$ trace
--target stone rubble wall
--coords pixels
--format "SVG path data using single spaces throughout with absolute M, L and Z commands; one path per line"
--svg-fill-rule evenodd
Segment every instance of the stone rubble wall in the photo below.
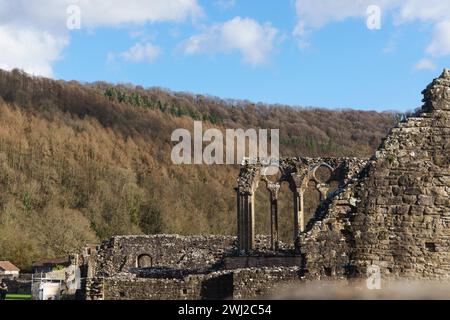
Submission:
M 283 285 L 286 285 L 301 281 L 299 277 L 299 267 L 295 268 L 274 268 L 240 269 L 229 271 L 220 271 L 209 274 L 189 275 L 182 279 L 175 279 L 171 278 L 163 279 L 152 279 L 122 276 L 118 276 L 110 278 L 106 278 L 102 280 L 102 286 L 103 294 L 99 294 L 93 299 L 118 300 L 188 300 L 231 299 L 255 299 L 262 296 L 268 296 L 273 293 L 273 289 Z
M 263 298 L 271 296 L 277 293 L 278 289 L 281 289 L 285 286 L 304 282 L 300 275 L 301 274 L 300 267 L 283 268 L 279 267 L 277 268 L 264 268 L 242 269 L 234 273 L 233 282 L 233 299 L 239 300 L 256 299 L 263 297 Z
M 353 220 L 351 229 L 354 236 L 354 255 L 351 260 L 356 274 L 364 274 L 368 266 L 373 265 L 380 267 L 383 275 L 389 278 L 406 277 L 416 279 L 450 279 L 450 111 L 435 112 L 412 118 L 397 128 L 393 130 L 370 167 L 367 178 L 359 184 L 356 193 L 360 200 L 356 214 Z
M 179 300 L 202 299 L 225 299 L 230 298 L 249 299 L 266 294 L 267 290 L 284 281 L 290 281 L 299 280 L 299 266 L 291 267 L 293 261 L 299 262 L 300 257 L 291 257 L 286 253 L 275 256 L 268 251 L 270 244 L 270 236 L 257 236 L 258 247 L 262 250 L 254 257 L 261 267 L 255 268 L 240 268 L 241 263 L 235 263 L 234 270 L 225 270 L 225 259 L 237 256 L 236 247 L 236 237 L 212 236 L 196 236 L 156 235 L 154 236 L 116 236 L 105 242 L 95 250 L 82 256 L 83 266 L 86 271 L 86 278 L 83 295 L 87 300 L 130 300 L 175 299 Z M 142 254 L 149 254 L 153 260 L 153 267 L 146 269 L 136 268 L 136 259 Z M 279 260 L 290 266 L 284 267 L 271 267 Z M 270 267 L 263 267 L 266 263 Z
M 209 269 L 220 263 L 224 255 L 235 250 L 236 237 L 226 236 L 190 236 L 188 237 L 176 235 L 156 235 L 152 236 L 116 236 L 105 242 L 99 247 L 93 258 L 89 260 L 90 266 L 90 272 L 93 277 L 109 277 L 122 272 L 127 272 L 134 268 L 137 268 L 137 260 L 140 255 L 147 254 L 152 258 L 152 267 L 156 268 L 187 269 Z
M 93 278 L 100 277 L 111 277 L 126 272 L 142 273 L 137 266 L 137 260 L 140 255 L 145 254 L 152 257 L 152 268 L 184 272 L 192 272 L 196 270 L 205 272 L 222 268 L 226 257 L 237 256 L 236 237 L 232 236 L 190 236 L 168 235 L 139 235 L 137 236 L 116 236 L 106 241 L 90 254 L 81 255 L 82 262 L 80 266 L 85 270 L 85 277 Z M 259 235 L 256 239 L 258 250 L 254 252 L 255 257 L 273 256 L 270 250 L 270 236 Z M 288 245 L 280 241 L 280 246 L 285 252 L 281 257 L 291 254 Z
M 302 259 L 302 270 L 303 274 L 307 279 L 318 280 L 325 278 L 345 279 L 349 272 L 348 268 L 350 261 L 350 254 L 353 244 L 352 240 L 353 236 L 349 229 L 350 225 L 350 216 L 355 208 L 356 201 L 353 190 L 354 184 L 348 184 L 331 202 L 324 212 L 325 217 L 316 220 L 310 229 L 300 236 L 300 243 Z
M 410 118 L 393 129 L 373 158 L 361 172 L 358 179 L 347 184 L 325 209 L 322 215 L 300 239 L 304 268 L 304 276 L 312 279 L 365 277 L 368 266 L 380 267 L 383 280 L 400 278 L 425 279 L 430 280 L 443 279 L 450 280 L 450 73 L 447 69 L 440 78 L 436 79 L 424 92 L 423 114 Z
M 365 275 L 367 267 L 373 265 L 380 267 L 384 278 L 407 277 L 417 279 L 450 278 L 450 200 L 450 165 L 449 156 L 450 126 L 448 112 L 444 112 L 437 114 L 424 114 L 419 118 L 411 118 L 394 129 L 376 156 L 363 171 L 360 179 L 347 185 L 333 200 L 326 210 L 324 219 L 316 221 L 311 229 L 301 236 L 301 245 L 305 268 L 305 275 L 315 279 L 325 277 L 342 278 Z

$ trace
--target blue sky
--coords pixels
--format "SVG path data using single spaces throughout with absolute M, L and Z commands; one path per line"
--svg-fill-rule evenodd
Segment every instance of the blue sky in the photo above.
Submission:
M 0 7 L 14 12 L 18 18 L 13 21 L 0 13 L 0 40 L 2 32 L 9 41 L 0 41 L 0 50 L 16 53 L 0 57 L 0 67 L 8 69 L 18 67 L 30 72 L 60 79 L 86 81 L 130 82 L 148 87 L 156 86 L 228 98 L 247 99 L 255 102 L 280 103 L 292 105 L 371 110 L 409 110 L 421 105 L 421 90 L 450 63 L 450 29 L 450 1 L 429 0 L 426 8 L 416 0 L 371 1 L 327 0 L 164 0 L 130 0 L 122 3 L 112 0 L 114 7 L 103 7 L 100 0 L 84 0 L 64 1 L 44 0 L 41 6 L 31 6 L 23 0 L 15 1 L 0 0 Z M 80 29 L 70 30 L 60 27 L 70 13 L 65 9 L 74 3 L 80 10 Z M 366 25 L 368 6 L 374 3 L 381 9 L 381 29 L 371 30 Z

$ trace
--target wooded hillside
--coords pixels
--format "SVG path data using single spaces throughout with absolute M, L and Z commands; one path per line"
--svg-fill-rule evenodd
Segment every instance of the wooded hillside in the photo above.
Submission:
M 129 85 L 113 85 L 106 83 L 83 84 L 31 77 L 15 69 L 11 72 L 0 72 L 0 260 L 10 260 L 22 268 L 30 266 L 32 260 L 43 257 L 63 256 L 87 243 L 95 243 L 112 235 L 150 233 L 210 234 L 235 234 L 235 195 L 233 190 L 238 172 L 238 166 L 175 166 L 170 159 L 172 145 L 170 139 L 172 131 L 177 128 L 193 129 L 193 120 L 204 120 L 204 128 L 257 128 L 280 129 L 280 151 L 282 156 L 369 156 L 394 124 L 396 118 L 393 114 L 350 110 L 332 111 L 323 109 L 299 108 L 278 105 L 272 106 L 241 101 L 222 100 L 217 98 L 152 88 L 146 89 Z M 269 212 L 261 208 L 257 214 L 261 219 L 258 232 L 268 232 Z M 290 220 L 290 212 L 285 212 L 281 222 Z

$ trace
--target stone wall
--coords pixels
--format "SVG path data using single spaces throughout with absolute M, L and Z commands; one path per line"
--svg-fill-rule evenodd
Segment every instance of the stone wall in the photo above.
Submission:
M 305 275 L 315 279 L 325 277 L 346 277 L 365 276 L 368 266 L 375 265 L 381 269 L 382 277 L 386 280 L 402 277 L 418 279 L 450 279 L 450 147 L 450 71 L 445 71 L 441 77 L 437 79 L 424 91 L 425 103 L 420 115 L 410 118 L 393 129 L 380 148 L 356 181 L 352 181 L 345 186 L 324 211 L 321 219 L 316 220 L 309 231 L 301 236 L 301 246 L 304 259 Z
M 288 256 L 249 256 L 229 257 L 225 257 L 223 269 L 228 270 L 250 268 L 259 268 L 282 267 L 299 267 L 302 263 L 301 256 L 295 255 Z
M 136 278 L 132 279 L 110 278 L 106 278 L 103 285 L 104 295 L 104 299 L 109 300 L 194 300 L 201 299 L 201 285 L 203 276 L 199 276 L 189 276 L 184 279 L 156 279 Z
M 299 275 L 299 268 L 251 268 L 247 269 L 239 269 L 231 271 L 220 271 L 209 274 L 189 275 L 182 279 L 171 278 L 163 279 L 154 279 L 131 277 L 118 277 L 106 278 L 102 280 L 102 285 L 103 295 L 96 297 L 108 300 L 180 300 L 239 299 L 254 299 L 263 296 L 267 296 L 271 294 L 273 289 L 284 284 L 291 284 L 300 280 Z
M 299 271 L 300 257 L 280 254 L 277 256 L 260 254 L 242 262 L 243 257 L 237 257 L 236 237 L 210 236 L 192 236 L 186 237 L 174 235 L 156 235 L 154 236 L 121 236 L 113 237 L 95 249 L 91 248 L 80 260 L 84 262 L 81 268 L 87 270 L 84 297 L 89 300 L 132 300 L 175 299 L 179 300 L 202 299 L 224 299 L 231 298 L 248 299 L 267 294 L 267 290 L 286 280 L 299 279 Z M 152 265 L 145 268 L 138 268 L 136 264 L 139 257 L 144 254 L 151 256 Z M 258 236 L 256 240 L 261 250 L 270 247 L 270 236 Z
M 370 167 L 367 178 L 358 187 L 356 191 L 360 201 L 352 226 L 354 237 L 355 250 L 352 262 L 357 273 L 364 273 L 366 267 L 373 264 L 379 266 L 385 276 L 399 276 L 420 279 L 441 278 L 450 279 L 450 136 L 450 111 L 435 112 L 424 114 L 419 118 L 412 118 L 392 132 Z
M 233 299 L 237 299 L 242 300 L 262 298 L 272 296 L 277 289 L 287 285 L 291 285 L 302 281 L 300 274 L 301 274 L 299 267 L 285 268 L 280 267 L 276 268 L 261 268 L 241 269 L 234 273 L 233 282 Z
M 149 255 L 151 263 L 147 267 L 159 268 L 182 269 L 208 269 L 220 264 L 224 255 L 235 250 L 235 237 L 219 236 L 191 236 L 187 237 L 175 235 L 156 235 L 152 236 L 116 236 L 103 243 L 93 255 L 93 259 L 90 260 L 90 274 L 95 277 L 105 277 L 112 276 L 118 273 L 126 272 L 139 267 L 138 259 L 143 255 Z
M 302 270 L 303 274 L 307 279 L 318 280 L 325 278 L 330 279 L 344 279 L 348 277 L 351 272 L 350 263 L 351 254 L 354 245 L 352 232 L 349 230 L 351 226 L 351 218 L 356 209 L 357 200 L 354 196 L 354 182 L 351 182 L 341 189 L 328 206 L 318 216 L 306 231 L 300 237 L 300 243 L 302 259 Z

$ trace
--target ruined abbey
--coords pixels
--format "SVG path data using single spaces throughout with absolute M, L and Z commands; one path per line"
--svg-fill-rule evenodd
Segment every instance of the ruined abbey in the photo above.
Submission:
M 450 70 L 445 69 L 441 76 L 433 81 L 424 91 L 424 105 L 419 113 L 403 122 L 393 129 L 375 154 L 369 159 L 343 158 L 290 158 L 280 160 L 278 176 L 265 176 L 261 164 L 244 164 L 241 168 L 236 189 L 238 231 L 236 236 L 186 236 L 166 235 L 144 236 L 116 236 L 99 246 L 85 249 L 79 263 L 86 279 L 83 285 L 85 299 L 245 299 L 270 296 L 271 290 L 282 284 L 302 285 L 306 281 L 332 279 L 346 281 L 355 281 L 366 278 L 368 268 L 374 266 L 378 269 L 384 282 L 396 279 L 433 280 L 450 281 Z M 292 246 L 281 242 L 278 236 L 278 194 L 281 183 L 288 183 L 292 193 L 294 230 Z M 270 197 L 271 234 L 266 236 L 255 235 L 255 192 L 259 188 L 266 188 Z M 309 190 L 313 190 L 320 196 L 320 202 L 313 214 L 306 212 L 304 202 Z

